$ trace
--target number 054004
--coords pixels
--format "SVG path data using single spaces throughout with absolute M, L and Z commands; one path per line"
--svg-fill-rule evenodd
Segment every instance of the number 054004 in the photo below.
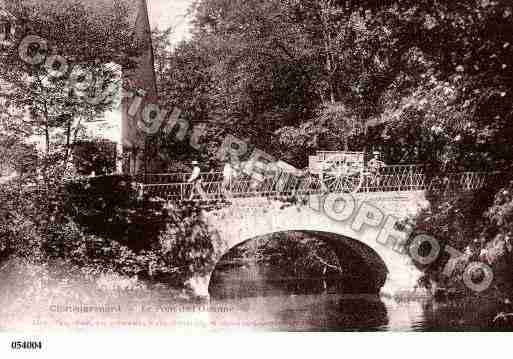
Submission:
M 41 350 L 42 348 L 42 342 L 40 341 L 15 341 L 11 342 L 11 348 L 14 350 Z

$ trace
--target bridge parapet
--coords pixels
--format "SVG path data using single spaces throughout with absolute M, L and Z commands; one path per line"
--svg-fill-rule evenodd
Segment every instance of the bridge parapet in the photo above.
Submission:
M 279 199 L 306 196 L 313 194 L 327 193 L 319 177 L 307 174 L 302 177 L 298 177 L 284 173 L 266 178 L 261 182 L 256 182 L 247 175 L 243 175 L 232 181 L 227 188 L 223 188 L 223 182 L 222 173 L 218 172 L 201 173 L 201 186 L 203 193 L 194 194 L 194 184 L 187 182 L 188 173 L 153 174 L 141 175 L 135 179 L 142 184 L 143 191 L 146 195 L 164 200 L 178 201 L 215 202 L 239 198 L 262 197 Z M 378 174 L 371 175 L 363 174 L 360 187 L 356 193 L 423 191 L 430 191 L 447 194 L 474 191 L 482 188 L 496 181 L 501 172 L 468 172 L 437 174 L 433 175 L 426 173 L 424 166 L 387 166 L 380 169 Z

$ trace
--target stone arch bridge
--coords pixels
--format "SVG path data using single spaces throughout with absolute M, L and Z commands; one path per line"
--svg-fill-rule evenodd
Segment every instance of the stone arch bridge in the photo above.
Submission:
M 140 179 L 144 193 L 163 200 L 180 201 L 193 201 L 204 208 L 209 226 L 219 234 L 218 249 L 219 259 L 231 249 L 249 240 L 276 233 L 308 232 L 328 243 L 337 255 L 349 253 L 355 259 L 353 268 L 361 278 L 367 291 L 392 294 L 415 289 L 421 274 L 406 251 L 404 243 L 408 236 L 407 232 L 398 230 L 397 224 L 406 217 L 413 217 L 429 205 L 426 195 L 427 190 L 445 195 L 478 190 L 496 180 L 498 174 L 470 172 L 447 174 L 440 176 L 427 176 L 420 166 L 390 166 L 382 171 L 379 181 L 365 182 L 357 193 L 327 193 L 320 190 L 320 183 L 313 177 L 306 185 L 286 179 L 268 179 L 257 188 L 251 188 L 248 177 L 231 184 L 229 191 L 223 190 L 220 173 L 203 173 L 203 195 L 195 194 L 193 185 L 186 182 L 187 174 L 152 174 Z M 191 283 L 199 293 L 207 294 L 212 271 L 206 277 L 194 279 Z

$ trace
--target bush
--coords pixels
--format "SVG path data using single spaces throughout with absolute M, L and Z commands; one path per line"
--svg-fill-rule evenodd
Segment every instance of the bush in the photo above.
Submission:
M 0 186 L 0 263 L 9 257 L 14 255 L 20 258 L 35 259 L 40 257 L 40 245 L 42 241 L 42 232 L 39 224 L 44 222 L 44 216 L 39 206 L 39 199 L 37 191 L 30 189 L 24 189 L 18 180 L 15 180 Z
M 87 178 L 65 184 L 62 200 L 63 206 L 63 216 L 71 218 L 84 229 L 87 233 L 118 241 L 136 251 L 157 247 L 159 234 L 166 229 L 166 224 L 170 219 L 170 215 L 161 203 L 142 198 L 139 195 L 136 183 L 129 176 L 116 175 L 92 178 Z
M 494 211 L 490 212 L 494 207 L 493 202 L 498 200 L 494 195 L 497 191 L 496 185 L 476 192 L 457 194 L 451 198 L 442 196 L 428 195 L 431 205 L 429 209 L 423 211 L 416 220 L 415 234 L 424 233 L 434 237 L 440 245 L 441 251 L 437 260 L 426 267 L 419 265 L 426 275 L 424 279 L 445 286 L 454 286 L 459 287 L 463 286 L 462 276 L 467 264 L 472 261 L 481 261 L 494 266 L 494 262 L 483 256 L 484 251 L 494 240 L 498 232 L 498 227 L 494 226 L 490 220 L 491 215 Z M 447 245 L 465 254 L 458 262 L 450 278 L 445 277 L 442 273 L 451 256 L 444 249 Z M 411 235 L 410 239 L 416 237 Z
M 212 264 L 214 253 L 209 231 L 198 210 L 192 207 L 177 208 L 139 197 L 135 184 L 127 176 L 110 176 L 74 181 L 48 191 L 40 191 L 35 187 L 13 183 L 0 187 L 0 198 L 3 204 L 0 210 L 0 262 L 10 258 L 24 258 L 33 263 L 44 263 L 50 261 L 60 261 L 68 267 L 94 278 L 103 273 L 108 272 L 132 278 L 136 277 L 144 280 L 165 283 L 180 287 L 193 276 L 206 271 Z
M 55 226 L 50 230 L 48 239 L 44 246 L 44 251 L 50 260 L 60 260 L 67 265 L 85 271 L 89 275 L 95 277 L 105 272 L 117 273 L 129 277 L 137 277 L 144 280 L 169 284 L 178 287 L 183 286 L 186 281 L 195 275 L 203 273 L 213 265 L 214 250 L 206 226 L 196 218 L 183 218 L 181 226 L 169 224 L 167 229 L 160 237 L 160 245 L 156 248 L 147 249 L 136 252 L 128 247 L 114 240 L 84 233 L 76 223 L 70 222 L 63 225 Z
M 98 175 L 104 175 L 115 172 L 116 166 L 116 144 L 108 140 L 97 140 L 93 141 L 81 141 L 74 144 L 73 155 L 74 165 L 80 175 L 90 175 L 93 171 Z

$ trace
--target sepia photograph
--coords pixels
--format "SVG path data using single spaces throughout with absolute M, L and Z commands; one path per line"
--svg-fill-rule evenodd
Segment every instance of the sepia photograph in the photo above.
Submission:
M 513 332 L 513 1 L 501 0 L 0 0 L 0 333 L 134 333 L 187 334 L 305 332 Z M 9 352 L 42 350 L 46 344 L 40 337 L 9 336 Z

